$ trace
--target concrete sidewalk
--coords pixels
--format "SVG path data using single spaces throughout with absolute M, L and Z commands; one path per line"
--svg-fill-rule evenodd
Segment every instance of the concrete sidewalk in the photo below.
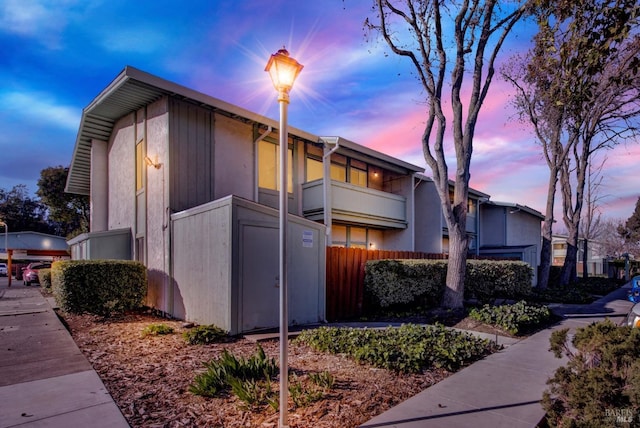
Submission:
M 40 292 L 40 287 L 26 287 L 12 280 L 12 287 L 7 287 L 7 278 L 0 278 L 0 428 L 9 427 L 130 427 L 99 377 L 78 348 L 70 335 Z
M 617 325 L 633 304 L 625 299 L 630 285 L 628 285 L 589 305 L 556 305 L 553 310 L 565 318 L 558 324 L 507 347 L 503 350 L 473 364 L 362 425 L 362 428 L 396 427 L 400 428 L 435 427 L 471 427 L 477 428 L 514 427 L 536 427 L 545 415 L 540 402 L 543 392 L 547 387 L 546 382 L 558 367 L 566 363 L 566 359 L 556 359 L 548 349 L 552 331 L 563 328 L 575 329 L 610 317 Z

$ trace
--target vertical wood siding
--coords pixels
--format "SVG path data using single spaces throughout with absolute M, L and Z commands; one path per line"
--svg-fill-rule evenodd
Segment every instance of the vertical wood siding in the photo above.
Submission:
M 363 313 L 365 265 L 367 260 L 392 259 L 446 259 L 448 255 L 405 251 L 369 250 L 355 248 L 333 247 L 327 247 L 326 264 L 326 311 L 328 321 L 357 317 Z

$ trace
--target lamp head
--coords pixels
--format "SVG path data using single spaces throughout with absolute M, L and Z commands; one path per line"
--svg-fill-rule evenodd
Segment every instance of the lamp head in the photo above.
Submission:
M 288 93 L 291 88 L 292 88 L 296 78 L 304 66 L 299 63 L 294 59 L 289 56 L 289 52 L 284 47 L 271 56 L 264 70 L 269 72 L 272 81 L 275 88 L 279 93 L 282 92 Z

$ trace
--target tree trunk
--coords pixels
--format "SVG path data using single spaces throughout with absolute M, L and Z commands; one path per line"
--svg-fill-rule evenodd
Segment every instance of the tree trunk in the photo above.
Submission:
M 566 254 L 563 266 L 561 272 L 561 276 L 560 283 L 562 286 L 566 286 L 571 283 L 576 281 L 577 273 L 576 275 L 577 253 L 578 232 L 577 228 L 571 227 L 568 233 Z
M 540 265 L 537 288 L 546 289 L 548 285 L 552 261 L 552 228 L 554 221 L 554 208 L 555 196 L 558 179 L 558 167 L 550 164 L 547 192 L 547 197 L 545 213 L 545 219 L 542 228 L 542 243 L 540 261 Z
M 582 279 L 585 280 L 588 278 L 588 240 L 584 237 L 583 244 L 583 256 L 582 254 L 583 267 L 582 271 L 583 271 Z
M 548 287 L 551 268 L 552 246 L 552 242 L 551 238 L 547 238 L 543 233 L 541 252 L 541 261 L 538 274 L 538 280 L 537 287 L 540 289 L 545 289 Z
M 446 308 L 457 309 L 462 308 L 464 303 L 464 282 L 466 271 L 468 244 L 467 232 L 457 226 L 449 230 L 449 256 L 447 273 L 446 278 L 446 286 L 443 298 L 442 306 Z

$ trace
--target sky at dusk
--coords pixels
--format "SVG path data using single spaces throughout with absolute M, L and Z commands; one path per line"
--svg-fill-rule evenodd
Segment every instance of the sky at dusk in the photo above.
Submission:
M 426 168 L 426 175 L 431 175 L 422 155 L 421 139 L 425 117 L 424 95 L 407 61 L 390 53 L 381 41 L 365 37 L 364 19 L 374 17 L 371 0 L 138 0 L 0 0 L 0 188 L 7 190 L 18 184 L 26 184 L 30 192 L 35 192 L 41 169 L 51 166 L 69 166 L 83 109 L 128 65 L 277 120 L 278 116 L 276 93 L 264 68 L 270 55 L 285 45 L 293 57 L 305 66 L 291 93 L 288 124 L 316 135 L 341 137 Z M 481 112 L 475 135 L 470 187 L 490 195 L 493 201 L 518 203 L 545 212 L 548 170 L 540 149 L 527 126 L 517 121 L 510 103 L 513 89 L 497 75 Z M 640 194 L 640 144 L 630 141 L 598 157 L 596 165 L 605 158 L 600 203 L 604 217 L 626 219 L 631 215 Z M 535 27 L 525 22 L 512 33 L 500 56 L 503 64 L 513 55 L 528 48 Z

